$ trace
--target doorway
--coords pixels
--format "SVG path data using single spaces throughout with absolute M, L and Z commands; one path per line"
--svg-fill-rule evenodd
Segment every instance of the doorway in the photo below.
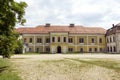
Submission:
M 59 45 L 57 48 L 57 53 L 61 53 L 61 47 Z

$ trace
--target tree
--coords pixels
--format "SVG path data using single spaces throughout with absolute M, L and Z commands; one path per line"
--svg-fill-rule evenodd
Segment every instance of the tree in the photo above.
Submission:
M 13 53 L 17 46 L 17 42 L 18 36 L 16 36 L 15 27 L 16 24 L 20 24 L 22 25 L 27 21 L 24 19 L 25 9 L 27 6 L 28 5 L 24 2 L 16 2 L 13 0 L 0 0 L 0 53 L 2 54 L 3 58 L 10 58 L 11 54 Z
M 20 54 L 24 52 L 21 51 L 23 51 L 23 47 L 22 40 L 17 40 L 17 44 L 18 46 L 16 48 L 14 53 L 16 54 Z

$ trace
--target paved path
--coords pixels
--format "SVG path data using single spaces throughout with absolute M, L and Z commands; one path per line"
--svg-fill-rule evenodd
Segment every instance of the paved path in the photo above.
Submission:
M 31 55 L 15 55 L 10 58 L 20 58 L 33 59 L 46 60 L 58 59 L 71 58 L 109 58 L 116 59 L 120 59 L 120 54 L 91 54 L 87 53 L 89 54 L 45 54 L 35 55 L 37 54 L 33 55 L 35 54 Z

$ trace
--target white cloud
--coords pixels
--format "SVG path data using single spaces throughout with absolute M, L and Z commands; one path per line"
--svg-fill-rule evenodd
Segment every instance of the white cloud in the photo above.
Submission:
M 118 0 L 16 0 L 19 1 L 25 1 L 28 5 L 27 10 L 26 8 L 26 13 L 25 17 L 27 20 L 26 26 L 36 26 L 42 24 L 48 23 L 57 24 L 66 24 L 73 23 L 81 25 L 90 26 L 100 26 L 107 29 L 111 27 L 111 24 L 115 23 L 115 24 L 119 23 L 120 19 L 120 9 L 119 11 L 120 5 L 120 1 Z

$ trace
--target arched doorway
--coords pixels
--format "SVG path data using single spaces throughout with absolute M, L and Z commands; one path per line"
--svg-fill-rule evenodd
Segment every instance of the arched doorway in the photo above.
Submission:
M 61 53 L 61 47 L 59 45 L 57 48 L 57 53 Z

